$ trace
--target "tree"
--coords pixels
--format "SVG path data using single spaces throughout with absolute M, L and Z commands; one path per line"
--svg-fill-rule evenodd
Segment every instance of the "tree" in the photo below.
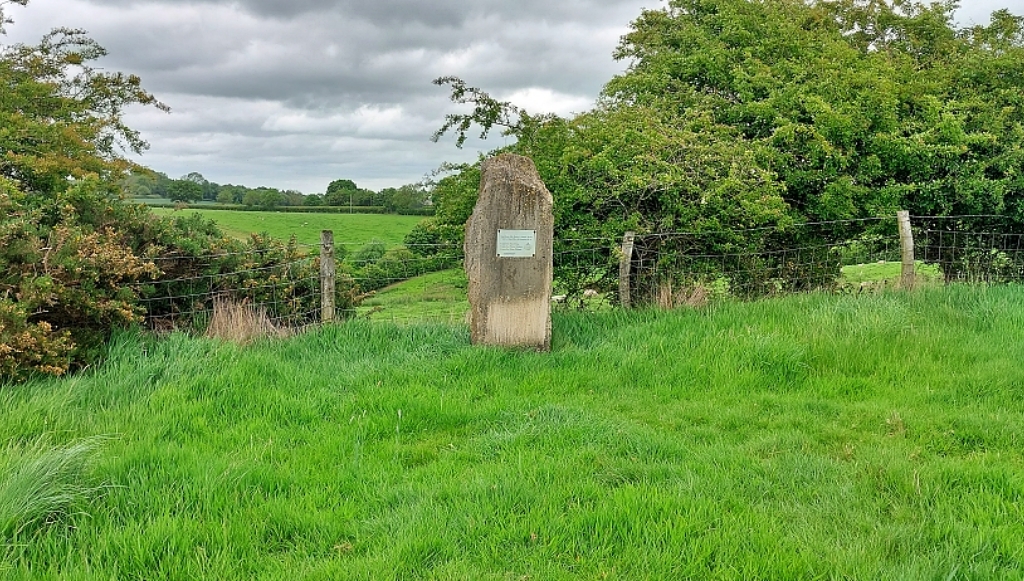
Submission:
M 141 81 L 138 76 L 101 71 L 89 64 L 107 54 L 104 49 L 80 30 L 60 28 L 49 33 L 36 45 L 7 45 L 0 54 L 0 128 L 0 175 L 11 180 L 27 192 L 40 194 L 65 189 L 69 178 L 80 179 L 92 174 L 108 178 L 119 178 L 131 164 L 119 154 L 124 151 L 140 153 L 147 147 L 146 142 L 123 122 L 123 111 L 135 104 L 152 106 L 165 111 L 169 109 L 141 87 Z M 0 10 L 0 19 L 9 22 Z
M 614 55 L 631 63 L 624 73 L 610 80 L 596 109 L 571 118 L 535 117 L 452 76 L 434 82 L 451 86 L 453 102 L 473 105 L 471 112 L 449 116 L 434 138 L 453 130 L 460 146 L 473 125 L 500 128 L 518 141 L 506 149 L 531 156 L 555 198 L 556 228 L 580 236 L 620 237 L 623 232 L 706 231 L 878 216 L 906 207 L 916 214 L 1006 214 L 1024 231 L 1024 19 L 1000 10 L 988 26 L 959 30 L 952 24 L 953 2 L 925 4 L 898 1 L 722 0 L 670 0 L 666 9 L 648 10 L 636 19 Z M 461 225 L 473 205 L 479 171 L 477 163 L 440 180 L 434 188 L 437 227 Z M 793 244 L 792 233 L 768 239 L 718 240 L 704 252 L 750 251 Z M 818 243 L 858 236 L 860 222 L 816 233 Z
M 289 206 L 304 206 L 305 197 L 302 193 L 296 190 L 287 190 L 282 193 L 283 197 L 283 203 Z
M 167 189 L 167 194 L 169 199 L 176 202 L 196 202 L 202 200 L 204 192 L 203 185 L 186 176 L 180 179 L 171 181 Z
M 148 283 L 162 282 L 164 291 L 183 280 L 206 285 L 206 296 L 233 291 L 237 286 L 214 288 L 211 275 L 226 271 L 240 275 L 231 282 L 262 293 L 257 277 L 273 276 L 289 284 L 290 301 L 277 301 L 268 307 L 303 322 L 301 312 L 310 309 L 318 286 L 311 265 L 295 266 L 299 249 L 257 237 L 246 243 L 226 238 L 213 224 L 198 217 L 157 218 L 144 206 L 123 200 L 127 168 L 142 170 L 123 157 L 125 151 L 142 152 L 146 143 L 120 120 L 127 106 L 142 104 L 167 109 L 142 89 L 137 76 L 97 71 L 89 63 L 106 53 L 80 31 L 61 29 L 48 34 L 39 45 L 0 45 L 0 382 L 22 379 L 34 373 L 59 375 L 96 359 L 112 329 L 140 322 L 144 311 L 157 316 L 195 309 L 196 294 L 181 301 L 173 297 L 195 292 L 191 289 L 179 288 L 143 308 L 141 300 L 157 293 Z M 351 304 L 352 294 L 345 285 L 337 300 Z M 0 27 L 9 22 L 3 9 L 11 3 L 0 0 Z M 157 184 L 170 180 L 156 173 Z
M 259 188 L 247 191 L 243 198 L 242 203 L 248 206 L 254 206 L 264 210 L 271 210 L 275 208 L 284 201 L 284 195 L 279 191 L 275 189 L 267 187 L 257 187 Z
M 0 45 L 0 327 L 0 376 L 17 379 L 32 371 L 59 375 L 87 356 L 110 327 L 137 320 L 134 297 L 126 285 L 156 275 L 156 267 L 142 258 L 134 239 L 143 231 L 155 236 L 158 228 L 147 229 L 148 211 L 139 205 L 123 203 L 120 198 L 130 164 L 121 154 L 125 151 L 140 153 L 147 144 L 121 120 L 124 109 L 137 104 L 167 108 L 142 88 L 137 76 L 100 71 L 89 64 L 105 54 L 105 50 L 77 29 L 57 29 L 46 35 L 38 45 Z M 0 28 L 10 22 L 3 9 L 11 2 L 0 2 Z
M 326 191 L 329 193 L 337 191 L 343 191 L 345 192 L 359 190 L 358 186 L 352 180 L 344 179 L 340 179 L 331 181 Z
M 123 179 L 121 183 L 124 192 L 126 196 L 134 198 L 154 196 L 157 188 L 157 177 L 150 172 L 133 171 L 132 173 Z
M 415 213 L 421 211 L 424 207 L 429 196 L 429 193 L 422 184 L 407 184 L 397 188 L 386 188 L 380 191 L 377 196 L 381 204 L 388 213 Z
M 759 164 L 776 172 L 784 185 L 786 201 L 800 218 L 812 220 L 842 219 L 889 212 L 901 206 L 918 213 L 1002 213 L 1013 179 L 1024 111 L 1018 105 L 1023 82 L 1021 20 L 1002 10 L 989 26 L 957 31 L 952 22 L 954 3 L 864 2 L 845 0 L 812 3 L 799 0 L 771 0 L 766 2 L 673 0 L 668 9 L 644 12 L 615 54 L 634 63 L 608 84 L 604 94 L 616 102 L 651 106 L 683 117 L 710 114 L 715 122 L 732 128 L 755 149 L 760 149 Z
M 355 197 L 359 191 L 359 187 L 351 180 L 345 179 L 333 180 L 329 185 L 323 198 L 324 205 L 333 206 L 354 205 L 355 201 Z

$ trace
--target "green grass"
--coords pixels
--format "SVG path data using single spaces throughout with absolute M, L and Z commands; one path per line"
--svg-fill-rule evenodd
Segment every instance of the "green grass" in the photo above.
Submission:
M 0 453 L 0 539 L 29 539 L 37 527 L 69 518 L 77 506 L 83 505 L 100 489 L 84 484 L 88 477 L 88 467 L 99 442 L 94 439 L 81 441 L 62 446 L 54 447 L 39 439 L 26 445 L 8 444 L 8 448 Z
M 467 278 L 464 270 L 460 268 L 431 273 L 413 278 L 377 291 L 365 298 L 356 311 L 356 316 L 361 318 L 399 323 L 444 322 L 451 323 L 462 323 L 470 307 L 467 297 Z
M 356 321 L 245 348 L 175 335 L 160 341 L 128 335 L 114 341 L 108 362 L 84 376 L 0 389 L 0 438 L 7 442 L 51 441 L 54 446 L 105 436 L 89 474 L 107 487 L 79 515 L 39 528 L 29 543 L 0 540 L 0 578 L 23 579 L 1020 579 L 1024 571 L 1024 288 L 938 287 L 910 294 L 812 295 L 672 312 L 559 313 L 554 320 L 553 352 L 546 354 L 471 347 L 464 326 L 394 325 Z
M 890 262 L 882 261 L 882 262 L 843 266 L 841 283 L 856 285 L 864 283 L 888 283 L 895 284 L 900 278 L 902 265 L 898 262 Z M 921 261 L 917 261 L 915 268 L 918 281 L 926 283 L 938 282 L 942 280 L 942 275 L 938 266 L 933 264 L 925 264 Z
M 423 217 L 412 216 L 369 214 L 309 214 L 245 211 L 190 209 L 178 211 L 162 208 L 152 208 L 156 215 L 189 215 L 196 212 L 216 222 L 228 236 L 244 239 L 253 233 L 267 233 L 276 238 L 287 239 L 294 234 L 300 244 L 319 244 L 321 230 L 333 230 L 336 244 L 343 246 L 351 253 L 372 240 L 381 240 L 390 246 L 400 244 L 404 238 Z

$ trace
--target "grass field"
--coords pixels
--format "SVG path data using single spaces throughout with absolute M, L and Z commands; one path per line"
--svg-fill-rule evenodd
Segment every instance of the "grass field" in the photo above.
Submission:
M 858 285 L 862 283 L 878 283 L 882 282 L 894 285 L 900 279 L 902 266 L 900 262 L 880 262 L 845 266 L 842 269 L 842 277 L 840 282 L 850 285 Z M 921 261 L 917 261 L 915 268 L 918 283 L 930 284 L 942 281 L 942 274 L 938 266 L 934 264 L 926 264 Z
M 375 292 L 364 300 L 356 310 L 356 315 L 361 318 L 399 323 L 422 322 L 427 321 L 453 323 L 462 323 L 469 308 L 467 293 L 468 283 L 464 269 L 449 269 L 416 277 Z
M 319 244 L 321 230 L 333 230 L 336 244 L 345 247 L 350 253 L 374 239 L 380 240 L 390 245 L 400 244 L 404 238 L 423 217 L 374 214 L 344 214 L 288 213 L 245 211 L 189 209 L 178 211 L 162 208 L 152 208 L 153 213 L 160 215 L 186 215 L 196 212 L 216 222 L 227 235 L 246 239 L 250 233 L 267 233 L 274 237 L 286 240 L 294 234 L 299 242 L 305 244 Z
M 0 390 L 0 578 L 26 579 L 1020 579 L 1024 572 L 1024 288 L 938 287 L 911 294 L 813 295 L 672 312 L 560 313 L 554 320 L 553 352 L 546 354 L 471 347 L 464 326 L 397 326 L 356 321 L 246 348 L 176 335 L 162 341 L 127 334 L 114 341 L 107 363 L 82 376 Z

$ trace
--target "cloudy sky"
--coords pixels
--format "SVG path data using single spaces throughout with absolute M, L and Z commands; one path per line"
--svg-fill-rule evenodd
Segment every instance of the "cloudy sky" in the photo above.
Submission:
M 128 125 L 141 131 L 152 147 L 138 161 L 174 177 L 196 170 L 212 181 L 322 193 L 332 179 L 347 178 L 372 189 L 417 182 L 443 161 L 468 161 L 504 142 L 498 134 L 456 150 L 453 137 L 434 144 L 428 138 L 452 109 L 446 89 L 430 84 L 438 76 L 454 75 L 531 111 L 567 114 L 589 109 L 603 84 L 625 66 L 610 58 L 614 47 L 643 8 L 661 8 L 663 0 L 30 0 L 28 7 L 8 6 L 8 41 L 32 42 L 57 25 L 84 28 L 111 53 L 101 64 L 105 68 L 141 75 L 145 87 L 173 109 L 168 115 L 149 107 L 131 110 Z M 957 18 L 963 23 L 985 23 L 991 10 L 1012 6 L 1020 0 L 965 0 Z

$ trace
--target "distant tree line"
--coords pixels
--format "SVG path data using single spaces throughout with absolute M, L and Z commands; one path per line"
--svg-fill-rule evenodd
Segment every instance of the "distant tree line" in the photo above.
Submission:
M 409 184 L 396 188 L 387 188 L 377 191 L 358 187 L 354 181 L 347 179 L 333 180 L 324 193 L 305 194 L 296 190 L 285 190 L 264 186 L 252 188 L 243 185 L 219 184 L 208 180 L 199 172 L 191 172 L 177 179 L 170 178 L 164 173 L 140 169 L 122 180 L 123 191 L 131 198 L 165 198 L 175 202 L 192 203 L 206 201 L 229 205 L 271 210 L 281 206 L 330 207 L 372 207 L 388 213 L 402 213 L 415 214 L 426 213 L 432 206 L 431 191 L 422 184 Z

